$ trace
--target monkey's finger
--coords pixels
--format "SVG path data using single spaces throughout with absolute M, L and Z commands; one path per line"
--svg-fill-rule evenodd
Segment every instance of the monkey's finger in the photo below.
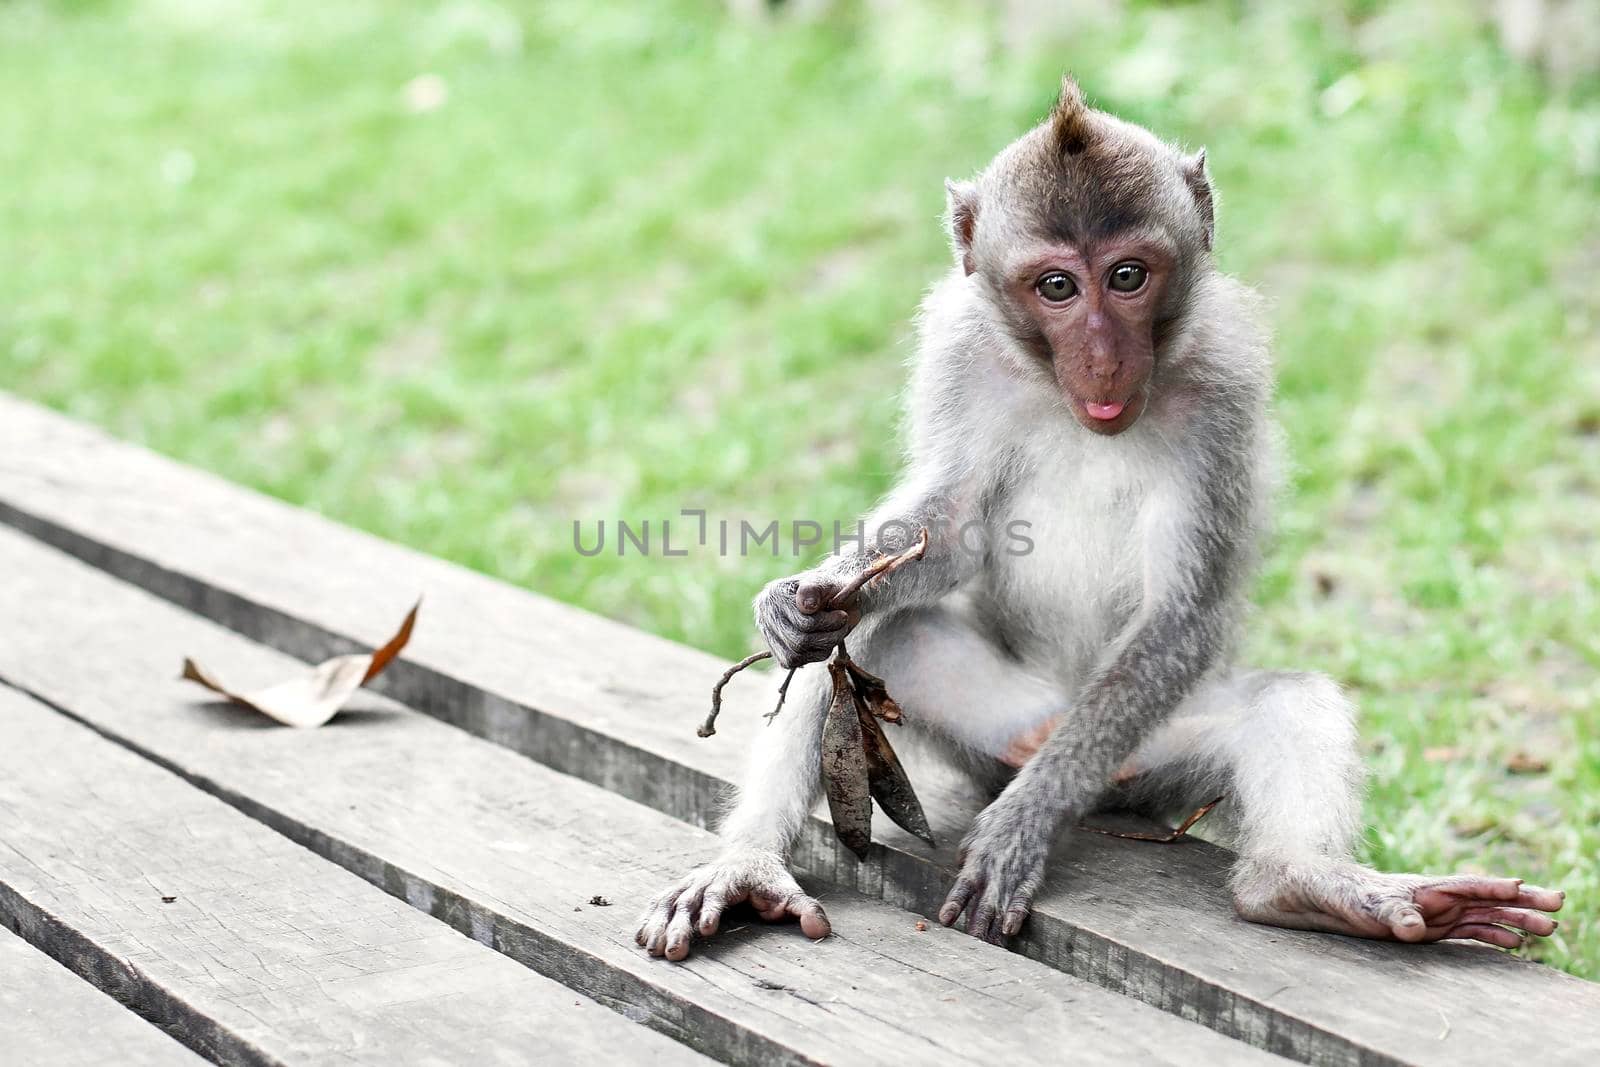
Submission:
M 707 888 L 700 906 L 698 928 L 702 936 L 708 937 L 715 933 L 720 923 L 720 919 L 726 908 L 745 899 L 746 893 L 737 889 L 724 880 L 718 880 Z
M 657 940 L 664 931 L 672 912 L 673 903 L 691 882 L 687 878 L 656 895 L 640 917 L 639 926 L 635 937 L 636 943 L 648 950 L 653 940 Z
M 798 919 L 802 933 L 809 939 L 818 940 L 831 935 L 831 924 L 820 902 L 814 897 L 799 892 L 791 894 L 786 904 L 788 913 Z
M 685 879 L 654 895 L 646 906 L 639 919 L 641 936 L 645 926 L 658 913 L 668 908 L 671 900 L 676 898 L 688 885 L 689 879 Z M 645 943 L 641 939 L 639 944 Z
M 666 936 L 669 920 L 664 912 L 658 912 L 652 918 L 643 932 L 643 946 L 651 956 L 661 956 L 665 953 Z
M 1491 923 L 1514 928 L 1539 936 L 1548 936 L 1558 928 L 1559 923 L 1538 911 L 1519 908 L 1492 906 L 1467 907 L 1457 924 Z
M 990 894 L 985 893 L 970 911 L 966 930 L 970 935 L 977 936 L 986 940 L 993 940 L 992 929 L 998 909 L 997 903 Z
M 847 628 L 808 634 L 795 632 L 785 635 L 772 650 L 782 666 L 795 667 L 825 660 L 836 646 L 848 636 Z
M 1487 924 L 1463 923 L 1454 927 L 1444 936 L 1448 939 L 1473 940 L 1503 948 L 1512 949 L 1520 947 L 1524 942 L 1523 937 L 1517 933 L 1499 926 Z
M 809 615 L 824 609 L 840 587 L 837 583 L 822 581 L 805 581 L 798 584 L 794 594 L 793 603 L 802 613 Z
M 978 887 L 974 879 L 964 875 L 959 877 L 947 896 L 945 903 L 941 907 L 938 918 L 942 925 L 952 926 L 965 909 L 970 899 Z
M 814 635 L 804 635 L 791 642 L 790 647 L 797 660 L 802 663 L 818 662 L 826 659 L 835 647 L 845 639 L 848 631 L 840 630 Z
M 693 919 L 699 908 L 699 902 L 703 895 L 703 891 L 688 899 L 679 902 L 679 906 L 666 928 L 664 954 L 668 960 L 680 961 L 688 956 L 693 934 Z
M 1516 899 L 1510 903 L 1515 907 L 1535 909 L 1542 912 L 1552 912 L 1561 910 L 1565 899 L 1565 891 L 1544 889 L 1539 887 L 1523 885 Z
M 807 633 L 813 633 L 848 629 L 850 625 L 850 613 L 842 610 L 834 610 L 811 614 L 795 613 L 786 620 L 797 630 Z
M 1374 917 L 1388 928 L 1396 939 L 1405 942 L 1418 942 L 1428 939 L 1428 928 L 1421 909 L 1413 900 L 1403 897 L 1395 897 L 1379 901 L 1374 910 Z
M 798 639 L 799 635 L 791 631 L 782 631 L 766 635 L 768 644 L 779 667 L 786 669 L 795 669 L 824 658 L 826 653 L 816 654 Z
M 640 916 L 635 936 L 636 943 L 641 947 L 647 947 L 656 923 L 661 917 L 663 913 L 660 909 L 653 907 Z
M 787 670 L 792 670 L 806 665 L 810 661 L 801 656 L 798 651 L 779 641 L 769 638 L 768 645 L 778 667 Z
M 1507 903 L 1517 900 L 1523 886 L 1520 879 L 1464 875 L 1439 879 L 1418 887 L 1413 894 L 1418 905 L 1428 912 L 1442 911 L 1454 904 L 1462 903 L 1463 898 Z
M 849 628 L 842 627 L 833 630 L 819 631 L 802 636 L 796 643 L 806 652 L 819 652 L 823 657 L 848 636 Z
M 848 636 L 849 628 L 843 627 L 831 630 L 812 632 L 780 629 L 764 632 L 764 636 L 779 665 L 785 668 L 795 668 L 826 659 L 835 647 Z
M 768 631 L 793 639 L 801 635 L 840 632 L 847 632 L 853 624 L 852 613 L 844 610 L 831 610 L 814 613 L 802 613 L 793 604 L 781 604 L 768 621 Z
M 1016 935 L 1020 930 L 1030 911 L 1030 901 L 1026 899 L 1014 898 L 1006 910 L 1002 919 L 1001 928 L 1002 934 L 1007 937 Z

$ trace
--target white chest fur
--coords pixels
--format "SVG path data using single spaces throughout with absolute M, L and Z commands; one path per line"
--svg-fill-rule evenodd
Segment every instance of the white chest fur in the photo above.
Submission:
M 990 523 L 999 549 L 973 593 L 989 602 L 985 616 L 1008 620 L 1007 643 L 1034 669 L 1073 689 L 1157 589 L 1161 575 L 1161 534 L 1169 529 L 1178 505 L 1175 487 L 1160 472 L 1173 469 L 1150 454 L 1163 442 L 1137 428 L 1115 439 L 1042 437 L 1029 447 L 1013 487 L 998 502 Z

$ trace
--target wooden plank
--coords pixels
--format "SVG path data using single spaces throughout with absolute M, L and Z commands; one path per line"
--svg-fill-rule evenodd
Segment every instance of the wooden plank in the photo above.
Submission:
M 1131 1000 L 943 928 L 917 931 L 914 917 L 881 901 L 842 891 L 826 898 L 841 935 L 813 945 L 792 929 L 760 937 L 753 925 L 726 931 L 712 949 L 679 966 L 647 957 L 631 940 L 639 901 L 712 845 L 707 832 L 525 759 L 377 696 L 362 694 L 362 709 L 314 732 L 278 729 L 173 680 L 172 665 L 187 653 L 240 677 L 270 679 L 304 667 L 9 531 L 0 531 L 0 565 L 21 582 L 13 592 L 35 607 L 28 620 L 0 618 L 0 675 L 208 789 L 276 829 L 502 951 L 632 1016 L 732 1062 L 872 1063 L 990 1058 L 1039 1061 L 1070 1038 L 1080 1063 L 1269 1061 L 1273 1058 Z M 94 654 L 73 665 L 62 652 L 91 647 Z
M 380 679 L 384 691 L 447 722 L 688 821 L 704 826 L 741 763 L 765 698 L 738 684 L 715 739 L 701 742 L 692 735 L 722 662 L 366 535 L 126 445 L 44 410 L 0 396 L 0 520 L 243 633 L 308 660 L 377 644 L 418 590 L 429 595 L 422 622 L 407 655 Z M 1416 949 L 1253 926 L 1234 918 L 1224 888 L 1228 854 L 1208 846 L 1154 847 L 1080 834 L 1059 862 L 1018 947 L 1032 957 L 1284 1055 L 1314 1062 L 1487 1060 L 1500 1053 L 1522 1054 L 1527 1012 L 1551 1022 L 1542 1033 L 1554 1055 L 1597 1055 L 1595 986 L 1507 957 L 1460 945 Z M 871 863 L 858 865 L 814 819 L 795 850 L 801 868 L 922 912 L 936 908 L 949 879 L 950 859 L 881 824 Z M 972 797 L 933 797 L 919 776 L 919 787 L 947 841 L 974 809 Z
M 464 937 L 289 841 L 200 790 L 10 688 L 0 688 L 0 917 L 23 938 L 203 1055 L 227 1063 L 525 1063 L 532 1050 L 574 1063 L 599 1056 L 703 1063 L 701 1057 Z
M 160 1030 L 150 1025 L 0 925 L 0 1052 L 0 1063 L 46 1067 L 101 1067 L 112 1055 L 124 1067 L 199 1067 L 207 1062 Z

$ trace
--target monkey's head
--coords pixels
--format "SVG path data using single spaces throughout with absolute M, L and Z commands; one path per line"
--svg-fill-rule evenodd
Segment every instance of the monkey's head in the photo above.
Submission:
M 973 182 L 947 182 L 950 228 L 957 259 L 994 310 L 996 322 L 1019 343 L 1031 366 L 1024 371 L 1052 384 L 1080 424 L 1097 433 L 1114 436 L 1133 425 L 1144 410 L 1164 341 L 1173 333 L 1196 275 L 1210 266 L 1214 203 L 1203 151 L 1186 156 L 1143 129 L 1088 107 L 1076 83 L 1068 76 L 1050 118 L 1004 150 Z

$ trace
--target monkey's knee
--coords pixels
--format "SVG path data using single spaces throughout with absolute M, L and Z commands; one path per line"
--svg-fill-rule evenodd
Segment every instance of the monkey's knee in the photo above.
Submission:
M 1354 752 L 1357 744 L 1356 709 L 1340 685 L 1326 675 L 1316 672 L 1284 671 L 1264 671 L 1255 677 L 1254 693 L 1249 705 L 1257 728 L 1274 732 L 1286 732 L 1314 742 L 1321 748 Z

